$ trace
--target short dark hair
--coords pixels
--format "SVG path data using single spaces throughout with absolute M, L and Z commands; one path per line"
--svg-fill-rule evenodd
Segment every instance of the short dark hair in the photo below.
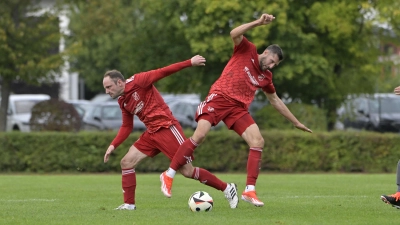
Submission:
M 279 45 L 275 44 L 273 44 L 269 46 L 268 45 L 267 50 L 270 52 L 277 55 L 279 59 L 279 61 L 282 61 L 284 57 L 283 56 L 283 52 Z
M 117 81 L 120 80 L 125 81 L 125 79 L 121 72 L 117 70 L 111 70 L 107 71 L 104 75 L 104 79 L 106 77 L 111 77 L 109 78 L 113 80 L 116 85 L 117 83 Z

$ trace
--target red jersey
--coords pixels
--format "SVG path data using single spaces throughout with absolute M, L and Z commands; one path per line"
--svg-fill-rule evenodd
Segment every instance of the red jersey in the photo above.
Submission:
M 118 98 L 118 102 L 122 111 L 122 124 L 117 135 L 111 144 L 116 148 L 128 137 L 132 130 L 134 125 L 133 122 L 133 116 L 136 115 L 145 125 L 147 129 L 147 132 L 152 133 L 163 127 L 167 128 L 177 121 L 170 110 L 168 106 L 164 101 L 161 95 L 153 84 L 157 81 L 167 76 L 184 68 L 192 66 L 190 59 L 182 62 L 173 64 L 163 68 L 136 74 L 125 80 L 126 84 L 123 95 Z
M 254 98 L 256 90 L 260 88 L 267 93 L 275 93 L 275 89 L 272 80 L 272 73 L 268 70 L 263 72 L 260 68 L 256 46 L 244 37 L 239 45 L 235 46 L 233 54 L 227 65 L 225 67 L 221 75 L 215 83 L 211 87 L 209 94 L 215 93 L 224 96 L 226 99 L 235 101 L 240 103 L 247 109 Z

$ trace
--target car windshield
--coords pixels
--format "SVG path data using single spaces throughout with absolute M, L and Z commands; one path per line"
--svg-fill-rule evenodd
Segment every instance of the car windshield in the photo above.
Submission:
M 371 111 L 373 113 L 378 113 L 380 109 L 380 111 L 382 113 L 400 113 L 400 98 L 382 98 L 380 99 L 373 99 L 370 101 Z M 379 102 L 380 104 L 380 108 L 379 107 Z
M 102 110 L 103 116 L 104 119 L 111 120 L 121 120 L 122 118 L 122 114 L 119 105 L 112 105 L 108 106 L 104 106 Z
M 31 110 L 35 104 L 44 100 L 33 100 L 29 99 L 31 100 L 18 100 L 14 102 L 15 106 L 16 114 L 31 113 Z

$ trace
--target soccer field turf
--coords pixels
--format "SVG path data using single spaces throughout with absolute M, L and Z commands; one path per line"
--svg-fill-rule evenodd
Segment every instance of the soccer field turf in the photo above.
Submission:
M 0 224 L 122 224 L 138 225 L 165 224 L 207 224 L 224 225 L 241 224 L 245 225 L 254 224 L 294 225 L 307 224 L 399 224 L 400 211 L 380 201 L 380 194 L 393 194 L 396 190 L 396 174 L 261 174 L 257 182 L 257 192 L 260 199 L 265 202 L 265 206 L 258 208 L 240 200 L 239 204 L 237 209 L 230 209 L 228 203 L 224 198 L 223 193 L 202 184 L 197 181 L 187 179 L 180 175 L 176 177 L 172 191 L 173 197 L 169 199 L 163 196 L 160 190 L 159 174 L 137 174 L 136 200 L 137 210 L 133 211 L 119 211 L 113 209 L 122 203 L 121 178 L 119 174 L 45 175 L 8 175 L 2 174 L 0 178 Z M 187 200 L 192 193 L 199 190 L 207 191 L 214 198 L 214 207 L 211 212 L 203 213 L 192 212 L 188 209 Z M 237 183 L 240 194 L 244 189 L 246 174 L 217 174 L 222 180 Z

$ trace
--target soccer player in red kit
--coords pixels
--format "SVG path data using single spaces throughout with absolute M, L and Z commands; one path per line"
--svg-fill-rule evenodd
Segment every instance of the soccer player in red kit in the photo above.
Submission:
M 122 124 L 117 135 L 108 148 L 104 156 L 105 164 L 109 159 L 110 154 L 129 136 L 133 128 L 133 116 L 137 115 L 140 120 L 145 124 L 147 129 L 140 137 L 130 148 L 128 152 L 122 159 L 120 163 L 122 171 L 122 185 L 124 200 L 124 204 L 115 209 L 124 210 L 136 210 L 135 200 L 136 178 L 135 168 L 140 161 L 147 157 L 153 157 L 161 152 L 171 160 L 179 147 L 183 143 L 186 138 L 179 123 L 175 118 L 158 91 L 153 84 L 157 81 L 182 69 L 193 66 L 204 66 L 206 61 L 204 57 L 197 55 L 188 60 L 170 65 L 163 68 L 140 73 L 136 74 L 125 80 L 122 74 L 116 70 L 107 71 L 104 76 L 103 83 L 106 93 L 113 98 L 117 98 L 122 112 Z M 204 169 L 192 166 L 191 161 L 194 155 L 189 155 L 189 158 L 179 170 L 185 177 L 194 179 L 214 188 L 224 192 L 225 196 L 229 203 L 231 208 L 236 208 L 238 201 L 236 184 L 232 183 L 226 183 L 222 181 L 208 171 Z
M 196 115 L 197 127 L 192 137 L 188 139 L 180 146 L 171 163 L 167 171 L 163 172 L 160 176 L 164 195 L 171 195 L 171 191 L 173 179 L 176 172 L 185 162 L 185 158 L 190 157 L 197 146 L 204 141 L 205 137 L 210 130 L 211 126 L 218 124 L 221 120 L 226 124 L 229 129 L 233 130 L 243 138 L 249 146 L 249 152 L 247 166 L 247 178 L 245 190 L 243 191 L 241 199 L 256 206 L 264 206 L 263 202 L 257 198 L 255 188 L 256 183 L 261 165 L 261 156 L 264 145 L 264 140 L 257 125 L 247 110 L 254 98 L 256 90 L 261 89 L 266 95 L 271 105 L 299 129 L 311 133 L 311 130 L 298 121 L 277 95 L 272 80 L 272 74 L 270 70 L 279 64 L 283 59 L 283 53 L 281 49 L 278 45 L 271 45 L 265 49 L 265 51 L 258 55 L 256 46 L 245 38 L 243 34 L 247 31 L 255 27 L 271 23 L 275 17 L 264 13 L 260 18 L 252 22 L 244 24 L 233 29 L 230 34 L 234 44 L 234 49 L 233 54 L 218 80 L 213 84 L 205 101 L 201 102 L 198 108 Z

